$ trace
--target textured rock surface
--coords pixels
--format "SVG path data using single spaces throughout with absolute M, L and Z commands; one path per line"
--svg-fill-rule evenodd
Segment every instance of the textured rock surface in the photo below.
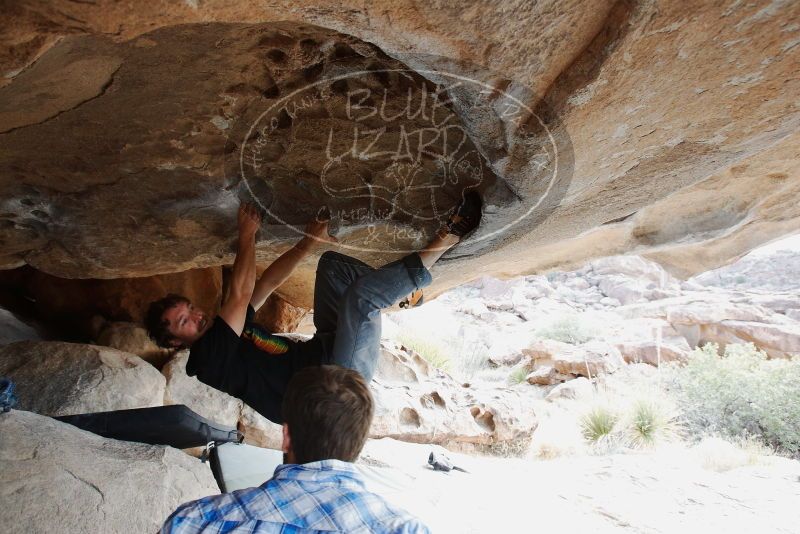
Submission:
M 773 358 L 788 358 L 800 356 L 800 324 L 767 324 L 758 322 L 730 321 L 725 320 L 717 323 L 708 323 L 697 325 L 698 339 L 698 344 L 713 342 L 717 343 L 722 347 L 730 343 L 752 343 Z
M 188 359 L 188 352 L 184 351 L 179 353 L 163 367 L 162 372 L 166 380 L 166 387 L 164 399 L 164 404 L 184 404 L 200 415 L 215 422 L 230 426 L 236 426 L 239 420 L 243 404 L 242 401 L 206 385 L 195 378 L 187 375 L 185 370 Z
M 0 520 L 8 532 L 155 532 L 172 511 L 182 503 L 220 492 L 208 465 L 173 448 L 110 440 L 33 413 L 15 410 L 0 416 L 0 501 Z
M 277 333 L 290 333 L 295 331 L 306 316 L 309 310 L 299 308 L 294 306 L 278 295 L 273 292 L 264 304 L 257 312 L 254 320 L 271 331 Z
M 560 399 L 578 399 L 590 397 L 594 390 L 592 383 L 588 378 L 583 377 L 579 377 L 575 379 L 558 385 L 547 394 L 546 400 L 553 401 Z
M 246 404 L 242 404 L 242 409 L 238 427 L 245 435 L 244 439 L 245 443 L 266 448 L 281 450 L 283 437 L 282 430 L 282 426 L 272 422 L 261 415 Z
M 369 434 L 373 438 L 389 437 L 410 442 L 439 444 L 454 450 L 481 450 L 528 441 L 536 426 L 536 417 L 525 395 L 507 388 L 460 384 L 448 375 L 433 368 L 418 356 L 384 343 L 380 361 L 371 388 L 375 401 L 375 417 Z
M 800 235 L 796 235 L 757 249 L 731 265 L 703 273 L 693 278 L 692 281 L 703 285 L 733 289 L 762 291 L 766 293 L 800 292 Z
M 550 365 L 540 364 L 531 372 L 525 378 L 528 383 L 534 385 L 549 385 L 558 384 L 567 380 L 571 380 L 575 377 L 572 375 L 563 374 L 557 371 Z
M 573 349 L 559 353 L 553 360 L 553 366 L 555 370 L 563 374 L 569 374 L 582 376 L 590 378 L 602 374 L 612 373 L 619 369 L 625 363 L 619 351 L 609 344 L 598 341 L 592 341 Z
M 156 367 L 161 368 L 172 355 L 173 351 L 158 347 L 149 336 L 146 330 L 137 324 L 125 322 L 115 322 L 102 325 L 101 330 L 94 341 L 98 345 L 110 347 L 121 351 L 136 355 Z
M 20 320 L 13 314 L 7 310 L 0 308 L 0 345 L 5 345 L 16 341 L 29 340 L 36 340 L 40 339 L 38 332 L 33 328 Z
M 58 342 L 32 342 L 24 341 L 0 347 L 0 375 L 9 377 L 17 383 L 18 408 L 48 415 L 55 416 L 155 406 L 163 405 L 165 385 L 164 377 L 152 366 L 137 356 L 106 347 Z
M 568 171 L 538 211 L 542 220 L 531 220 L 484 241 L 465 244 L 440 268 L 431 294 L 473 277 L 476 270 L 504 276 L 576 264 L 587 258 L 633 251 L 661 262 L 681 277 L 721 265 L 768 239 L 800 228 L 798 166 L 797 70 L 800 5 L 793 2 L 703 3 L 687 13 L 683 2 L 512 1 L 489 5 L 414 4 L 409 2 L 337 3 L 324 7 L 277 2 L 267 10 L 246 3 L 214 1 L 164 5 L 62 2 L 19 2 L 7 7 L 9 24 L 0 32 L 0 60 L 7 80 L 3 92 L 2 176 L 4 267 L 29 263 L 54 274 L 72 277 L 108 277 L 150 274 L 230 262 L 235 196 L 227 189 L 237 182 L 228 161 L 243 136 L 237 125 L 252 119 L 253 103 L 268 102 L 292 82 L 329 74 L 332 55 L 342 65 L 356 64 L 348 49 L 382 65 L 392 64 L 367 40 L 414 69 L 439 69 L 472 78 L 513 95 L 532 108 L 558 141 L 560 169 Z M 475 106 L 475 88 L 453 90 L 454 108 L 491 172 L 517 194 L 517 204 L 491 188 L 486 231 L 538 197 L 542 186 L 526 137 L 539 121 L 508 119 L 502 98 Z M 319 203 L 304 164 L 288 151 L 274 155 L 297 180 L 277 195 L 295 224 Z M 263 42 L 239 25 L 176 26 L 185 22 L 292 20 Z M 287 300 L 308 307 L 313 268 L 311 259 L 287 286 Z M 273 259 L 294 237 L 267 226 L 260 244 L 260 260 Z M 344 219 L 340 233 L 346 243 L 364 238 L 364 230 Z M 390 258 L 387 234 L 381 234 L 382 251 L 361 255 L 373 264 Z M 331 27 L 356 37 L 336 35 L 307 23 Z M 303 129 L 297 127 L 282 139 L 294 141 Z M 46 157 L 41 152 L 41 139 L 49 140 Z
M 623 342 L 615 345 L 620 352 L 626 363 L 644 363 L 657 366 L 661 363 L 672 361 L 686 361 L 691 348 L 685 338 L 680 337 L 671 339 L 664 339 L 660 342 L 655 341 Z

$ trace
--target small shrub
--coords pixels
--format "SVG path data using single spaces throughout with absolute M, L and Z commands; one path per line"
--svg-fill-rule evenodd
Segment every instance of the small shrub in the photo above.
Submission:
M 453 359 L 455 366 L 454 372 L 464 381 L 470 381 L 480 372 L 488 368 L 488 360 L 489 356 L 487 348 L 482 344 L 477 341 L 462 347 L 457 357 Z
M 412 350 L 417 353 L 430 364 L 435 367 L 445 371 L 449 371 L 451 367 L 451 360 L 445 349 L 434 342 L 423 340 L 407 334 L 402 334 L 398 340 L 405 348 Z
M 523 383 L 530 372 L 527 366 L 521 366 L 512 370 L 508 377 L 508 382 L 512 385 L 517 385 Z
M 631 407 L 625 427 L 627 442 L 633 448 L 648 448 L 677 438 L 679 434 L 677 420 L 677 414 L 665 404 L 651 400 L 637 400 Z
M 619 418 L 617 414 L 608 407 L 601 406 L 597 406 L 582 416 L 579 421 L 582 435 L 587 442 L 594 444 L 610 439 L 614 432 Z
M 545 326 L 536 331 L 537 337 L 573 344 L 581 344 L 596 338 L 596 331 L 591 327 L 577 315 L 565 315 L 555 319 Z
M 775 451 L 767 447 L 756 438 L 751 437 L 739 438 L 722 438 L 714 436 L 710 436 L 703 439 L 693 450 L 703 468 L 718 472 L 722 472 L 745 466 L 752 466 L 761 463 L 764 457 L 773 455 Z
M 755 437 L 761 439 L 766 445 L 793 455 L 800 453 L 800 360 L 768 360 L 764 353 L 751 344 L 741 345 L 729 345 L 720 357 L 717 344 L 708 344 L 693 352 L 685 366 L 669 366 L 664 370 L 667 378 L 665 383 L 681 411 L 686 428 L 694 438 L 699 439 L 709 434 L 716 434 L 727 438 Z
M 531 436 L 522 436 L 511 440 L 498 442 L 480 446 L 476 446 L 476 451 L 484 454 L 506 458 L 520 458 L 525 456 L 529 451 L 531 444 Z

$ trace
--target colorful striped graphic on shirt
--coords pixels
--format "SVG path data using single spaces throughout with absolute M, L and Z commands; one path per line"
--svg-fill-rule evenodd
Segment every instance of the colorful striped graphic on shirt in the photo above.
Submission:
M 289 349 L 289 345 L 286 339 L 272 335 L 257 325 L 248 325 L 243 332 L 243 337 L 251 341 L 259 349 L 270 354 L 285 354 Z

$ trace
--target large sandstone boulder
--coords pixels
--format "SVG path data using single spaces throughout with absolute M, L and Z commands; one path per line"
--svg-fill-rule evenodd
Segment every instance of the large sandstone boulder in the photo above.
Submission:
M 220 492 L 208 465 L 173 448 L 106 439 L 53 419 L 25 411 L 14 410 L 0 416 L 0 515 L 5 531 L 38 533 L 55 532 L 106 532 L 111 533 L 156 532 L 172 511 L 185 502 Z
M 752 343 L 772 357 L 792 357 L 800 352 L 800 328 L 795 320 L 788 316 L 774 312 L 764 307 L 746 302 L 735 303 L 710 301 L 704 302 L 695 302 L 685 305 L 678 305 L 674 302 L 665 308 L 666 318 L 678 332 L 682 334 L 692 347 L 711 342 L 715 342 L 724 345 L 728 343 Z
M 609 374 L 626 365 L 618 349 L 612 345 L 601 341 L 590 341 L 586 343 L 559 353 L 553 361 L 553 366 L 556 371 L 563 374 L 568 374 L 590 378 L 595 377 L 600 374 Z
M 256 314 L 255 321 L 271 331 L 277 333 L 294 333 L 308 313 L 308 310 L 294 306 L 278 295 L 273 292 Z
M 583 399 L 589 397 L 595 392 L 591 381 L 585 377 L 579 377 L 575 379 L 558 385 L 551 390 L 545 397 L 546 401 L 568 400 Z
M 343 107 L 308 106 L 298 114 L 275 117 L 281 133 L 270 137 L 247 130 L 257 115 L 302 86 L 363 68 L 372 72 L 407 67 L 420 75 L 372 77 L 372 99 L 356 105 L 374 106 L 389 88 L 384 116 L 402 109 L 404 89 L 442 85 L 458 123 L 480 157 L 461 168 L 486 170 L 480 189 L 488 196 L 484 227 L 438 268 L 429 296 L 482 273 L 509 276 L 577 264 L 589 258 L 635 252 L 661 262 L 671 273 L 686 276 L 725 264 L 761 242 L 800 229 L 798 170 L 797 93 L 796 2 L 701 2 L 687 18 L 685 2 L 589 1 L 500 2 L 490 5 L 346 0 L 333 10 L 289 2 L 262 9 L 245 1 L 156 4 L 56 1 L 12 3 L 0 34 L 2 144 L 0 194 L 5 201 L 0 232 L 4 246 L 0 264 L 7 268 L 28 264 L 58 276 L 98 278 L 147 275 L 231 263 L 236 192 L 242 185 L 239 161 L 245 140 L 265 143 L 264 156 L 250 161 L 275 174 L 275 181 L 259 180 L 252 192 L 280 216 L 267 222 L 258 250 L 262 263 L 274 258 L 299 236 L 281 223 L 302 224 L 322 203 L 335 203 L 340 238 L 347 247 L 374 238 L 374 249 L 354 252 L 376 266 L 410 244 L 409 231 L 434 225 L 396 209 L 385 225 L 358 214 L 370 201 L 355 196 L 403 185 L 419 187 L 408 199 L 450 209 L 454 195 L 427 195 L 430 186 L 448 183 L 422 157 L 419 175 L 381 175 L 367 158 L 343 156 L 338 193 L 352 186 L 359 191 L 349 199 L 318 193 L 328 130 L 342 143 L 353 139 L 353 124 Z M 284 295 L 293 304 L 309 308 L 315 261 L 309 259 L 294 276 Z M 336 130 L 318 127 L 325 121 L 336 122 Z M 456 87 L 443 73 L 460 77 Z M 403 137 L 395 131 L 394 151 Z M 339 92 L 357 88 L 336 84 Z
M 718 323 L 704 324 L 699 327 L 699 344 L 711 342 L 716 342 L 722 347 L 730 343 L 752 343 L 773 358 L 790 358 L 800 356 L 800 324 L 768 324 L 755 322 L 737 321 L 722 321 Z
M 238 426 L 239 430 L 244 434 L 244 442 L 253 445 L 265 448 L 281 450 L 283 437 L 282 425 L 274 423 L 257 412 L 246 404 L 242 403 L 242 408 Z
M 0 308 L 0 345 L 5 345 L 16 341 L 29 340 L 40 340 L 39 333 L 33 328 L 27 324 L 21 321 L 12 313 L 6 309 Z
M 404 441 L 420 443 L 432 443 L 458 450 L 463 449 L 472 450 L 529 439 L 536 427 L 536 418 L 530 403 L 523 392 L 500 388 L 471 386 L 467 389 L 448 378 L 427 380 L 421 384 L 402 387 L 373 380 L 371 388 L 375 402 L 375 417 L 369 434 L 373 438 L 390 437 Z
M 188 359 L 188 350 L 179 353 L 163 367 L 162 372 L 166 380 L 166 386 L 164 398 L 164 404 L 183 404 L 204 417 L 215 422 L 230 426 L 236 426 L 241 414 L 243 405 L 242 401 L 200 382 L 197 378 L 188 376 L 185 370 Z
M 656 366 L 662 363 L 673 361 L 687 361 L 691 348 L 684 337 L 674 337 L 660 340 L 624 341 L 616 343 L 615 346 L 619 351 L 626 363 L 645 363 Z
M 103 323 L 99 328 L 99 332 L 95 339 L 95 344 L 109 347 L 138 356 L 159 369 L 169 360 L 174 351 L 157 346 L 144 328 L 136 324 L 127 322 L 113 322 L 111 323 Z
M 433 367 L 423 358 L 418 354 L 388 341 L 382 340 L 381 345 L 381 354 L 375 370 L 375 378 L 385 382 L 394 382 L 417 383 L 436 374 Z
M 590 262 L 590 279 L 597 284 L 600 291 L 608 298 L 615 300 L 623 305 L 665 298 L 679 295 L 681 290 L 679 281 L 674 278 L 658 265 L 639 256 L 628 255 L 603 258 Z
M 435 369 L 418 355 L 401 349 L 389 342 L 383 342 L 381 355 L 375 376 L 370 384 L 375 402 L 375 416 L 370 431 L 370 437 L 376 438 L 389 437 L 410 442 L 439 444 L 452 449 L 475 449 L 484 450 L 498 444 L 508 444 L 529 439 L 536 426 L 536 417 L 524 394 L 507 388 L 485 387 L 458 383 L 447 374 Z
M 17 384 L 18 408 L 53 416 L 158 406 L 164 403 L 165 379 L 155 368 L 137 356 L 106 347 L 59 342 L 34 342 L 24 341 L 0 347 L 0 375 L 9 377 Z
M 529 367 L 534 371 L 526 377 L 529 383 L 536 384 L 551 384 L 560 382 L 565 378 L 573 378 L 577 376 L 592 378 L 600 374 L 608 374 L 614 372 L 626 364 L 619 350 L 610 343 L 600 340 L 594 340 L 578 345 L 573 345 L 551 340 L 538 340 L 523 352 L 529 359 Z

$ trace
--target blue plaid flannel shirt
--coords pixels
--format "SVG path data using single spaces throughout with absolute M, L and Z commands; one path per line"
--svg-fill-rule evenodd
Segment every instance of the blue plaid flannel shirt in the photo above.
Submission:
M 429 532 L 427 527 L 408 513 L 392 506 L 381 497 L 366 490 L 362 477 L 352 464 L 337 460 L 326 460 L 301 465 L 285 464 L 277 467 L 272 478 L 260 486 L 203 498 L 182 505 L 168 518 L 161 530 L 162 534 L 216 533 L 300 533 L 333 532 L 362 533 L 370 532 L 408 534 Z

